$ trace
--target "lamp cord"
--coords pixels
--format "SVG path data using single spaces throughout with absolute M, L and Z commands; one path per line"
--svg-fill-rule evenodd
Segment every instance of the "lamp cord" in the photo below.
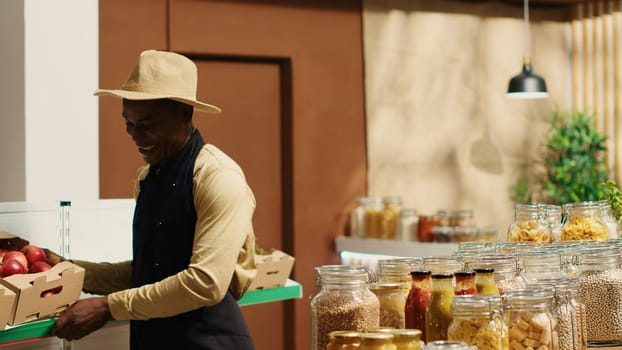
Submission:
M 525 39 L 524 44 L 525 42 L 525 60 L 531 60 L 530 55 L 530 50 L 531 44 L 530 40 L 529 13 L 529 0 L 524 0 L 524 23 Z

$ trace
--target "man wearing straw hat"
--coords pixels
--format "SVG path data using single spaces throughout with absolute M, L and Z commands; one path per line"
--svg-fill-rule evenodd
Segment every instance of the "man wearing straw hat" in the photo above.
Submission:
M 123 98 L 123 116 L 126 130 L 147 164 L 141 173 L 136 191 L 136 205 L 133 222 L 133 261 L 110 263 L 74 262 L 86 269 L 84 290 L 101 296 L 79 300 L 61 314 L 55 325 L 55 332 L 58 337 L 70 340 L 79 339 L 100 328 L 109 320 L 130 320 L 130 349 L 229 349 L 242 350 L 254 348 L 246 323 L 236 302 L 245 292 L 255 275 L 254 252 L 255 239 L 252 224 L 255 200 L 242 171 L 235 162 L 215 146 L 206 144 L 192 122 L 193 111 L 220 113 L 220 108 L 196 100 L 197 70 L 195 64 L 184 56 L 171 52 L 149 50 L 142 52 L 126 84 L 118 90 L 96 90 L 95 95 Z

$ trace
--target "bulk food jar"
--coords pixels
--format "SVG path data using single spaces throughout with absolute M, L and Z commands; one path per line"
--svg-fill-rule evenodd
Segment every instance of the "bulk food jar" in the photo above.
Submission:
M 603 241 L 608 239 L 608 228 L 602 216 L 602 210 L 599 204 L 595 202 L 579 202 L 575 203 L 570 203 L 563 206 L 565 213 L 566 219 L 561 231 L 561 240 L 584 240 Z
M 405 308 L 405 327 L 408 329 L 418 329 L 422 331 L 421 339 L 426 342 L 425 329 L 425 316 L 426 310 L 431 294 L 431 271 L 412 271 L 411 274 L 412 281 L 411 288 L 408 295 Z
M 385 327 L 398 328 L 402 329 L 405 328 L 405 307 L 407 295 L 404 294 L 404 289 L 402 283 L 384 282 L 378 282 L 370 284 L 369 288 L 377 297 L 379 301 L 379 327 Z
M 344 331 L 333 331 L 329 333 L 329 342 L 327 345 L 326 350 L 355 350 L 359 349 L 360 343 L 360 332 L 343 330 Z
M 618 226 L 613 209 L 611 202 L 605 200 L 601 200 L 596 203 L 600 206 L 603 219 L 608 228 L 608 239 L 614 239 L 618 238 Z
M 522 256 L 523 276 L 528 283 L 532 283 L 542 279 L 555 279 L 570 276 L 569 269 L 569 262 L 565 261 L 565 257 L 562 252 L 555 250 L 550 250 L 548 251 L 532 251 Z
M 501 297 L 497 296 L 491 296 L 474 295 L 470 296 L 455 296 L 452 301 L 451 309 L 453 318 L 447 334 L 449 340 L 458 341 L 462 341 L 472 346 L 476 346 L 478 350 L 505 350 L 509 349 L 508 329 L 503 318 L 503 306 Z
M 520 265 L 518 256 L 505 254 L 480 254 L 474 258 L 470 265 L 473 270 L 492 269 L 494 281 L 498 291 L 501 296 L 505 291 L 524 288 L 525 282 L 521 274 Z M 481 280 L 481 272 L 479 278 Z M 478 278 L 476 275 L 476 281 Z
M 549 225 L 546 221 L 538 205 L 526 204 L 515 204 L 514 219 L 508 229 L 507 238 L 509 242 L 520 242 L 543 243 L 547 243 L 551 242 L 551 230 Z
M 544 350 L 559 350 L 559 341 L 558 336 L 557 321 L 553 312 L 553 305 L 554 293 L 552 288 L 529 287 L 519 290 L 508 291 L 504 296 L 505 300 L 504 310 L 504 314 L 508 329 L 510 349 L 526 349 L 530 348 Z
M 421 340 L 422 331 L 418 329 L 397 329 L 392 331 L 392 333 L 394 336 L 393 342 L 396 346 L 396 350 L 420 350 L 423 342 Z
M 558 205 L 550 204 L 540 204 L 541 215 L 545 218 L 545 221 L 550 225 L 552 241 L 556 241 L 560 240 L 560 236 L 562 224 L 562 207 Z
M 316 269 L 318 276 L 318 281 L 321 288 L 320 292 L 312 298 L 311 303 L 312 350 L 325 350 L 329 340 L 329 332 L 341 330 L 362 331 L 365 329 L 379 326 L 379 301 L 375 294 L 369 290 L 370 272 L 366 266 L 356 265 L 326 265 Z
M 394 336 L 392 333 L 385 332 L 381 333 L 365 333 L 361 334 L 361 344 L 358 350 L 397 350 L 396 346 L 393 342 Z
M 579 260 L 579 299 L 585 305 L 587 342 L 592 345 L 622 345 L 622 270 L 620 266 L 620 253 L 618 248 L 606 245 L 595 245 L 581 249 Z
M 478 350 L 464 342 L 455 341 L 441 340 L 429 342 L 423 346 L 422 350 Z
M 423 268 L 430 271 L 434 274 L 437 273 L 448 274 L 452 274 L 463 269 L 463 265 L 459 258 L 455 256 L 429 256 L 423 258 Z
M 453 278 L 453 274 L 432 274 L 431 279 L 431 295 L 427 306 L 425 315 L 426 327 L 425 331 L 426 341 L 442 340 L 447 339 L 447 330 L 451 321 L 451 302 L 454 295 Z

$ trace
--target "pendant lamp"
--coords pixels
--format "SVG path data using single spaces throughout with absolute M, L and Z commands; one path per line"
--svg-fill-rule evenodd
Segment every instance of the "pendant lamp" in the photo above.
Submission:
M 525 40 L 525 51 L 526 53 L 523 60 L 523 65 L 521 73 L 511 78 L 508 86 L 507 95 L 510 98 L 525 99 L 534 99 L 547 98 L 548 94 L 545 81 L 542 77 L 537 75 L 532 71 L 530 51 L 530 40 L 529 17 L 529 7 L 528 0 L 524 0 L 524 18 Z

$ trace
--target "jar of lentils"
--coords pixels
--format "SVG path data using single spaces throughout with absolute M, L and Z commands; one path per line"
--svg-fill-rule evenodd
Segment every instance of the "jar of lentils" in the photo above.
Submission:
M 503 318 L 503 310 L 502 299 L 498 296 L 468 295 L 464 296 L 455 296 L 452 301 L 451 307 L 453 319 L 449 327 L 447 335 L 449 340 L 458 341 L 462 341 L 472 346 L 476 346 L 478 350 L 505 350 L 509 349 L 508 329 Z
M 379 326 L 379 301 L 375 294 L 369 290 L 370 273 L 366 266 L 358 265 L 326 265 L 316 269 L 318 274 L 318 281 L 321 288 L 320 292 L 313 297 L 311 304 L 312 350 L 325 350 L 329 340 L 329 332 L 341 330 L 362 331 L 365 329 Z
M 579 260 L 579 290 L 580 300 L 585 304 L 587 340 L 589 345 L 622 345 L 622 269 L 620 269 L 620 253 L 617 247 L 593 244 L 594 245 L 581 249 Z

